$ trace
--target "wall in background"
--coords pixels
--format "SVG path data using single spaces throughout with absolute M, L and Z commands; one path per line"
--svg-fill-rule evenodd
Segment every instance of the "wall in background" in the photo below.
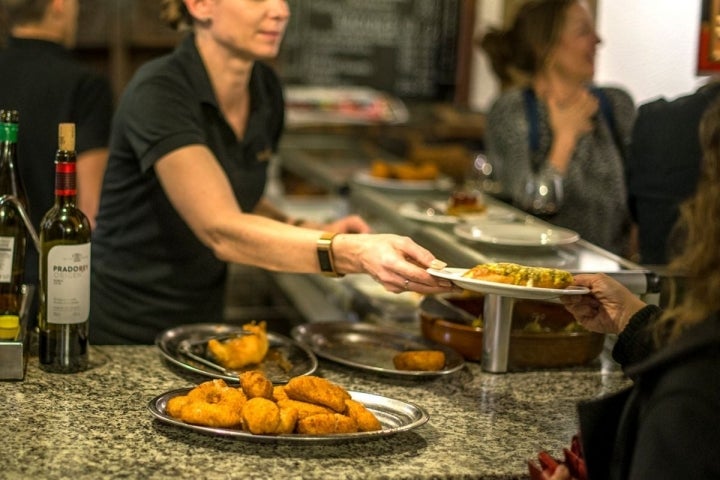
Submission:
M 628 2 L 613 0 L 597 0 L 597 27 L 603 42 L 599 47 L 596 63 L 596 82 L 602 84 L 618 84 L 624 86 L 631 94 L 638 105 L 660 96 L 671 98 L 690 92 L 705 81 L 708 77 L 696 75 L 697 41 L 699 30 L 701 0 L 635 0 Z M 473 63 L 470 96 L 470 105 L 473 110 L 485 111 L 497 94 L 497 86 L 484 55 L 476 50 L 473 54 Z M 476 31 L 481 34 L 489 25 L 500 25 L 502 21 L 504 0 L 478 0 Z

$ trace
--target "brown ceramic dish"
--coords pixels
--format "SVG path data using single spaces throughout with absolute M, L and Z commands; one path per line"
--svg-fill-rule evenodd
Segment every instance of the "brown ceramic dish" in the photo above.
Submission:
M 536 300 L 516 300 L 513 310 L 512 329 L 509 350 L 508 369 L 513 370 L 536 368 L 557 368 L 584 365 L 594 360 L 602 351 L 605 335 L 573 328 L 568 325 L 576 325 L 573 318 L 562 305 Z M 422 335 L 429 340 L 452 347 L 460 353 L 466 360 L 482 361 L 483 335 L 482 329 L 451 322 L 420 310 Z M 483 315 L 483 295 L 466 295 L 444 297 L 451 303 L 477 316 Z M 538 331 L 538 324 L 543 331 Z

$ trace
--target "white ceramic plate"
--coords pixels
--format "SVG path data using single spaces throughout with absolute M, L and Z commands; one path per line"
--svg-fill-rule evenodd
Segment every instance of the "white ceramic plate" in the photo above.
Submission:
M 589 293 L 589 289 L 585 287 L 575 286 L 571 286 L 564 289 L 556 289 L 532 287 L 521 286 L 478 280 L 462 277 L 469 270 L 462 268 L 448 268 L 441 270 L 431 269 L 427 269 L 428 273 L 434 276 L 450 280 L 455 284 L 468 290 L 490 294 L 495 294 L 507 297 L 527 299 L 548 299 L 558 297 L 564 295 L 580 295 Z
M 440 174 L 436 179 L 430 180 L 403 180 L 382 178 L 371 176 L 368 170 L 360 170 L 354 176 L 354 181 L 362 185 L 393 190 L 451 190 L 454 186 L 453 180 L 449 177 Z
M 557 227 L 549 227 L 545 225 L 526 223 L 471 222 L 458 224 L 454 228 L 454 233 L 458 236 L 467 240 L 506 246 L 543 247 L 547 247 L 570 244 L 579 241 L 580 235 L 576 232 L 568 229 Z
M 485 211 L 476 213 L 470 213 L 458 216 L 454 215 L 440 214 L 428 215 L 425 210 L 414 202 L 407 202 L 402 204 L 398 208 L 398 213 L 404 217 L 420 221 L 432 223 L 453 225 L 463 221 L 472 221 L 476 219 L 481 219 L 494 222 L 511 222 L 516 219 L 516 215 L 501 208 L 493 205 L 488 205 Z M 447 207 L 446 201 L 434 201 L 430 203 L 440 211 Z
M 256 435 L 237 429 L 205 427 L 186 423 L 167 414 L 166 407 L 169 400 L 176 396 L 187 394 L 190 388 L 184 388 L 167 392 L 152 399 L 148 404 L 148 409 L 155 418 L 165 423 L 200 433 L 257 442 L 292 443 L 333 443 L 375 439 L 414 429 L 426 423 L 429 418 L 428 414 L 420 407 L 415 404 L 373 394 L 349 391 L 352 398 L 361 403 L 376 416 L 383 428 L 377 431 L 327 435 L 287 434 L 279 435 Z

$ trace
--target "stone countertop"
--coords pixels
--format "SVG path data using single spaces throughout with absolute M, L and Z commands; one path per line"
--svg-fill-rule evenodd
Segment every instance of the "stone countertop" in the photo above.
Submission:
M 577 430 L 575 402 L 616 391 L 628 383 L 619 371 L 601 367 L 601 362 L 577 369 L 496 374 L 483 372 L 478 364 L 467 362 L 463 369 L 447 376 L 418 379 L 401 378 L 353 369 L 321 360 L 317 373 L 351 390 L 372 393 L 416 403 L 429 413 L 429 422 L 413 430 L 370 440 L 332 444 L 252 442 L 246 439 L 211 436 L 156 421 L 147 408 L 149 400 L 169 390 L 191 386 L 207 378 L 194 377 L 165 361 L 155 346 L 103 346 L 91 348 L 92 368 L 84 373 L 65 375 L 46 373 L 39 369 L 37 357 L 31 355 L 24 380 L 0 382 L 0 409 L 5 436 L 0 444 L 1 476 L 7 479 L 60 479 L 111 478 L 176 479 L 255 478 L 262 479 L 367 478 L 462 478 L 507 479 L 527 478 L 526 460 L 543 448 L 558 456 Z

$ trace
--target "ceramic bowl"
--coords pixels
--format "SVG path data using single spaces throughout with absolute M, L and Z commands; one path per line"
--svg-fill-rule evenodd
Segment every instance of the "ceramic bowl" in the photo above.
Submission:
M 572 316 L 562 305 L 546 301 L 532 300 L 516 300 L 513 309 L 512 328 L 508 356 L 508 370 L 538 368 L 558 368 L 584 365 L 596 359 L 603 349 L 604 335 L 587 331 L 579 327 Z M 483 329 L 459 324 L 430 314 L 420 309 L 420 315 L 422 336 L 428 339 L 455 349 L 466 359 L 472 361 L 482 361 Z M 449 302 L 477 316 L 482 316 L 484 301 L 483 295 L 444 296 Z

